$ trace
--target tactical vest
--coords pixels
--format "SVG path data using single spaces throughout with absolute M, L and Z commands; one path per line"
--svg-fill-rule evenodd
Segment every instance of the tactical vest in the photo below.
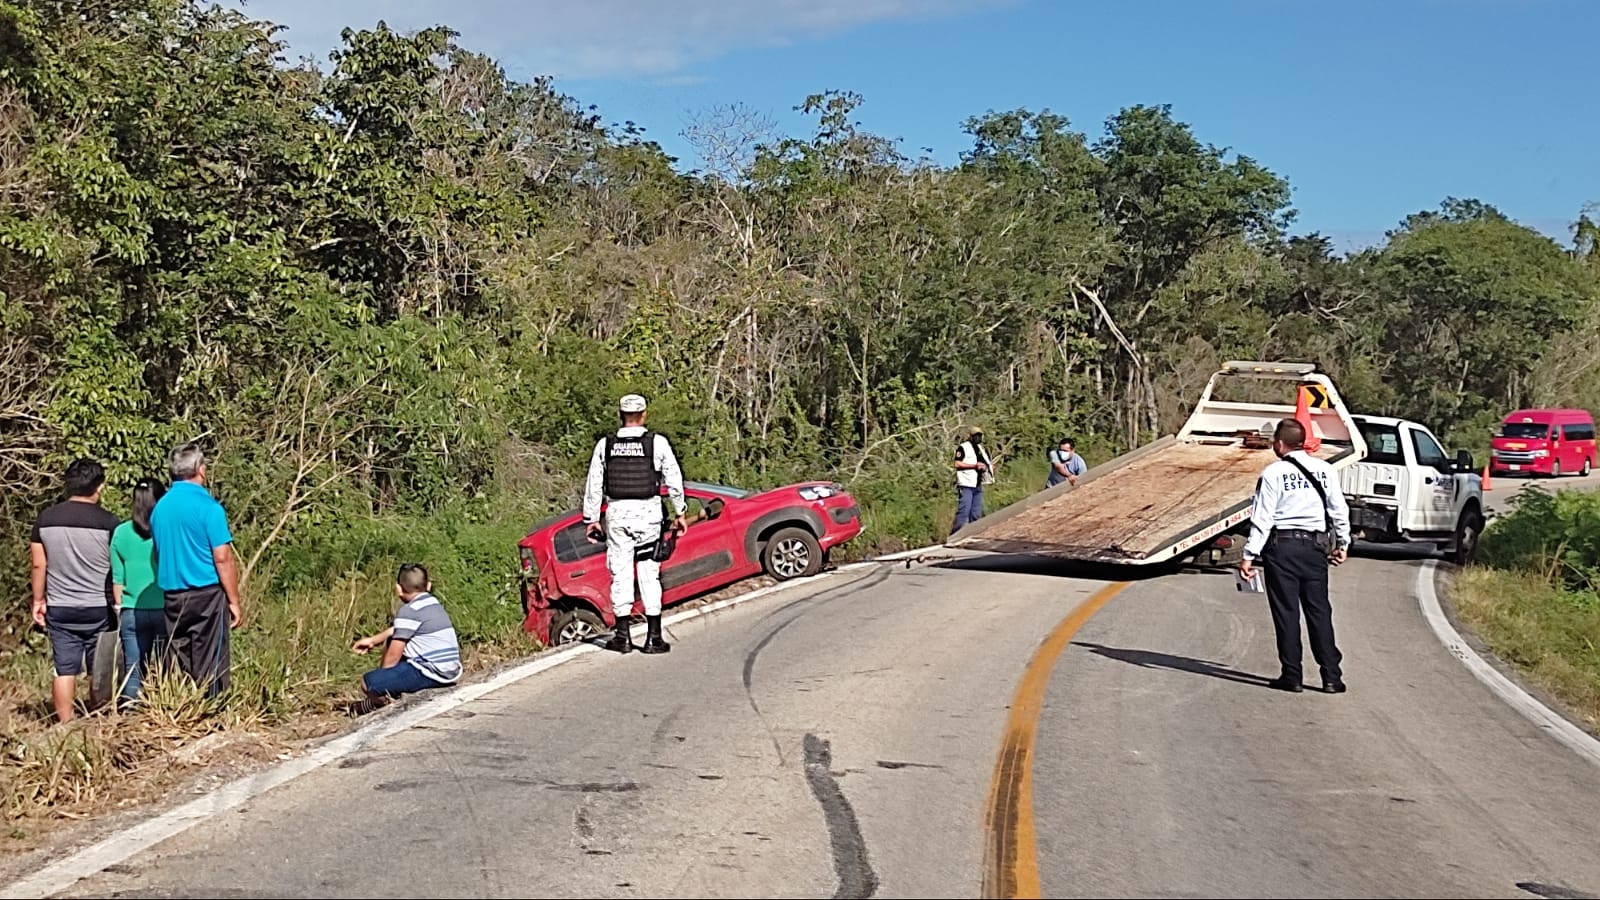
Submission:
M 647 432 L 637 437 L 625 437 L 615 434 L 608 435 L 605 439 L 604 495 L 611 500 L 646 500 L 660 497 L 660 476 L 655 467 L 654 458 L 654 432 Z

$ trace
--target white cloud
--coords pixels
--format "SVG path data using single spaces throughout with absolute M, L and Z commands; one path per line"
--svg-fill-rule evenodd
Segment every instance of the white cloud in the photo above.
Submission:
M 516 75 L 553 74 L 568 78 L 670 76 L 693 64 L 739 49 L 776 46 L 835 34 L 865 25 L 898 21 L 922 21 L 1010 5 L 1017 0 L 550 0 L 339 0 L 235 0 L 250 16 L 284 25 L 292 56 L 313 55 L 321 61 L 338 42 L 343 27 L 372 27 L 380 19 L 402 32 L 442 23 L 461 33 L 461 45 L 497 58 Z

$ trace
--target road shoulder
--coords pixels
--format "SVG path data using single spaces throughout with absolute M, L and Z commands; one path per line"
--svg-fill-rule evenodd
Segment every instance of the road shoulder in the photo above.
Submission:
M 1448 567 L 1430 563 L 1431 583 L 1426 583 L 1420 578 L 1416 589 L 1417 599 L 1426 613 L 1430 592 L 1447 630 L 1434 629 L 1436 635 L 1449 651 L 1500 697 L 1543 729 L 1555 732 L 1566 732 L 1552 723 L 1565 722 L 1576 734 L 1567 733 L 1563 742 L 1581 756 L 1600 766 L 1600 737 L 1562 700 L 1528 679 L 1517 667 L 1500 658 L 1462 618 L 1451 599 L 1456 573 Z M 1504 683 L 1498 683 L 1475 666 L 1470 657 L 1462 655 L 1461 647 L 1468 649 L 1484 667 L 1501 678 Z

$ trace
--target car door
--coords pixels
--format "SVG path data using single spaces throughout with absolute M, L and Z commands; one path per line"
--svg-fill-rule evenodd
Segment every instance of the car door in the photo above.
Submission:
M 1457 487 L 1452 465 L 1441 446 L 1426 430 L 1413 426 L 1408 426 L 1411 447 L 1418 477 L 1412 478 L 1413 508 L 1419 518 L 1417 528 L 1427 531 L 1446 531 L 1454 528 L 1454 497 Z
M 605 559 L 606 543 L 592 543 L 587 538 L 586 527 L 580 518 L 557 530 L 551 539 L 555 555 L 553 582 L 559 592 L 569 596 L 582 597 L 598 603 L 608 602 L 610 578 Z
M 723 509 L 719 515 L 712 515 L 713 509 L 721 509 L 726 503 L 707 506 L 711 499 L 690 495 L 686 500 L 689 528 L 680 538 L 673 556 L 663 564 L 661 577 L 664 593 L 664 602 L 670 603 L 723 586 L 736 577 L 735 528 L 731 518 Z

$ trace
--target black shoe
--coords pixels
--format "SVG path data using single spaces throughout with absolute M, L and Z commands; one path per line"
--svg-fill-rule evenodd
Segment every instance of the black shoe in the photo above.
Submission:
M 1331 694 L 1341 694 L 1346 692 L 1347 688 L 1345 684 L 1342 680 L 1335 679 L 1333 680 L 1327 680 L 1323 681 L 1322 692 Z
M 1303 684 L 1297 679 L 1292 679 L 1284 677 L 1280 677 L 1269 682 L 1267 686 L 1272 689 L 1281 691 L 1298 693 L 1303 691 Z
M 670 652 L 671 645 L 662 639 L 660 615 L 647 615 L 647 639 L 640 649 L 642 653 L 655 654 Z
M 631 652 L 634 648 L 631 639 L 631 616 L 625 615 L 617 617 L 610 640 L 603 647 L 608 650 L 624 654 Z

